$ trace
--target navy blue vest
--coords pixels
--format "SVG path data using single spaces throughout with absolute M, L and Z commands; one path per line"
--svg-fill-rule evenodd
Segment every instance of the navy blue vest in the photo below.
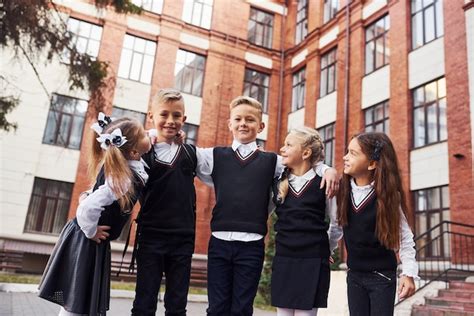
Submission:
M 216 198 L 216 204 L 213 210 L 213 214 L 211 222 L 211 231 L 233 231 L 254 233 L 265 235 L 267 231 L 268 205 L 272 183 L 276 165 L 277 158 L 276 154 L 264 152 L 257 150 L 244 160 L 230 147 L 216 147 L 213 152 L 214 162 L 212 176 Z

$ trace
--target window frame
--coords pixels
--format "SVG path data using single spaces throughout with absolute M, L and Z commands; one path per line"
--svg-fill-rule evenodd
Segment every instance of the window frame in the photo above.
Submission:
M 126 32 L 123 43 L 117 76 L 116 77 L 144 84 L 151 85 L 153 80 L 154 66 L 156 60 L 157 46 L 157 42 L 138 36 Z M 146 56 L 152 56 L 152 68 L 150 76 L 147 80 L 142 79 L 145 62 L 144 61 Z M 138 73 L 138 79 L 131 78 L 131 74 L 134 67 L 134 60 L 136 55 L 140 55 L 141 57 L 140 65 Z M 144 44 L 144 51 L 142 52 L 136 49 L 136 43 L 137 39 L 145 41 Z M 125 42 L 127 41 L 127 37 L 131 37 L 133 40 L 132 48 L 125 47 Z M 154 50 L 153 54 L 147 53 L 147 47 L 151 42 L 154 46 Z M 124 61 L 125 55 L 127 51 L 130 51 L 131 53 L 129 61 Z M 127 74 L 125 77 L 121 72 L 126 72 L 121 68 L 124 67 L 128 67 Z
M 334 92 L 337 90 L 337 46 L 333 48 L 321 55 L 320 63 L 321 67 L 320 72 L 320 91 L 319 97 L 321 98 Z M 333 70 L 333 89 L 330 91 L 329 86 L 330 71 Z M 330 64 L 329 61 L 331 54 L 334 54 L 334 59 Z M 323 88 L 323 82 L 327 83 L 326 84 L 325 88 Z M 324 82 L 322 78 L 326 78 Z M 327 65 L 323 66 L 324 62 Z
M 389 117 L 390 103 L 388 99 L 364 109 L 364 128 L 365 132 L 369 132 L 376 131 L 376 126 L 382 123 L 383 129 L 383 133 L 389 135 L 390 131 L 389 122 L 390 117 Z M 382 106 L 383 115 L 382 119 L 375 120 L 375 116 L 376 110 Z M 367 123 L 367 115 L 368 111 L 371 111 L 372 120 L 371 123 Z M 369 130 L 368 127 L 373 127 Z M 387 125 L 388 129 L 385 129 Z
M 293 72 L 292 77 L 292 95 L 291 112 L 294 112 L 301 109 L 305 107 L 306 89 L 306 66 L 303 67 Z M 302 94 L 303 104 L 301 105 L 297 103 L 298 101 L 295 97 L 296 94 L 300 95 L 302 89 Z M 299 81 L 296 81 L 295 83 L 295 79 Z
M 425 0 L 417 0 L 421 2 L 421 8 L 416 9 L 417 4 L 416 0 L 410 0 L 410 11 L 411 33 L 411 46 L 412 50 L 415 50 L 443 36 L 444 36 L 444 25 L 443 0 L 428 0 L 433 2 L 429 3 L 425 6 L 424 5 Z M 427 11 L 433 7 L 433 23 L 430 25 L 433 27 L 434 35 L 433 39 L 426 40 L 426 29 L 427 23 L 425 15 Z M 421 16 L 421 35 L 421 44 L 417 46 L 417 35 L 420 30 L 417 27 L 418 24 L 415 22 L 419 13 Z
M 73 150 L 80 150 L 81 148 L 82 140 L 84 132 L 84 128 L 88 107 L 88 101 L 81 99 L 59 94 L 53 93 L 51 97 L 50 106 L 46 123 L 43 133 L 42 144 L 67 148 Z M 78 147 L 70 147 L 72 133 L 73 133 L 74 122 L 80 118 L 82 118 L 82 127 L 80 128 Z M 61 129 L 64 116 L 70 117 L 70 122 L 67 131 L 67 135 L 63 141 L 65 143 L 61 145 L 59 138 L 62 138 L 61 133 Z M 74 103 L 74 108 L 71 113 L 64 111 L 64 103 L 54 102 L 58 98 L 71 99 Z M 54 140 L 51 142 L 46 141 L 47 133 L 52 120 L 53 120 L 55 125 L 54 128 Z M 80 103 L 86 107 L 83 115 L 76 114 L 77 108 Z M 59 104 L 61 108 L 57 109 L 57 104 Z
M 335 18 L 339 9 L 338 0 L 324 0 L 323 5 L 323 24 L 325 24 L 329 22 Z
M 147 116 L 147 113 L 142 112 L 125 108 L 119 107 L 114 105 L 112 109 L 112 115 L 110 115 L 114 118 L 115 117 L 119 118 L 124 116 L 134 118 L 138 120 L 144 125 L 145 125 Z M 142 120 L 138 118 L 142 116 L 143 116 L 143 120 Z M 121 113 L 117 114 L 117 112 L 118 111 Z
M 211 29 L 212 25 L 213 6 L 214 4 L 213 0 L 184 0 L 182 19 L 185 23 L 199 27 L 209 30 Z M 209 25 L 204 25 L 203 21 L 205 21 L 203 18 L 204 7 L 210 8 Z M 199 20 L 198 24 L 194 23 L 195 18 L 195 14 L 199 5 L 200 7 L 199 11 L 200 13 Z M 189 4 L 191 8 L 191 11 L 188 15 L 185 10 Z
M 248 27 L 247 40 L 254 45 L 262 47 L 271 49 L 273 44 L 273 32 L 274 18 L 274 14 L 254 7 L 250 7 L 250 11 L 248 23 Z M 265 15 L 271 17 L 271 20 L 269 24 L 266 24 L 260 21 L 252 19 L 252 12 L 255 11 L 257 12 L 253 15 L 256 16 L 260 13 Z M 257 43 L 260 41 L 257 38 L 257 31 L 259 25 L 263 30 L 260 40 L 261 44 Z M 251 27 L 251 23 L 255 24 L 253 29 Z M 254 33 L 252 38 L 251 33 Z
M 365 66 L 365 74 L 367 75 L 374 72 L 379 69 L 380 69 L 389 64 L 390 58 L 389 36 L 390 24 L 390 19 L 388 14 L 387 14 L 369 25 L 365 28 L 365 60 L 364 58 Z M 383 61 L 381 65 L 377 66 L 377 43 L 380 38 L 383 42 Z M 383 21 L 384 29 L 382 33 L 377 34 L 377 24 L 381 21 Z M 372 66 L 371 70 L 368 70 L 368 54 L 370 50 L 372 53 L 371 67 Z M 374 36 L 368 40 L 369 36 L 368 34 L 373 27 L 373 32 Z M 368 47 L 373 44 L 372 48 Z
M 308 4 L 309 0 L 298 0 L 296 10 L 296 15 L 295 38 L 295 45 L 297 45 L 304 41 L 308 34 L 308 18 L 309 14 L 308 9 Z M 299 5 L 302 4 L 301 6 Z
M 196 146 L 198 140 L 199 134 L 199 125 L 185 122 L 182 126 L 182 130 L 186 133 L 186 136 L 185 143 L 188 144 Z M 191 128 L 195 128 L 195 133 L 196 137 L 194 138 L 189 137 L 189 129 Z
M 26 233 L 42 234 L 49 235 L 59 235 L 62 229 L 67 222 L 68 218 L 74 183 L 43 178 L 35 177 L 31 194 L 23 231 Z M 47 202 L 52 200 L 54 203 L 54 209 L 51 216 L 51 222 L 47 231 L 42 230 L 45 223 L 45 217 L 49 214 L 45 214 L 50 210 L 47 206 Z M 64 218 L 64 223 L 62 224 L 60 229 L 54 232 L 54 221 L 58 216 L 58 212 L 66 212 L 62 214 Z M 57 194 L 53 196 L 48 195 L 48 189 L 53 185 L 59 186 L 57 188 Z M 61 198 L 61 193 L 64 186 L 69 186 L 64 189 L 69 192 L 69 198 Z M 67 207 L 63 210 L 58 210 L 58 206 L 60 201 L 66 202 Z M 39 198 L 39 203 L 37 203 L 38 207 L 36 207 L 37 214 L 32 213 L 35 207 L 34 200 L 35 197 Z M 41 190 L 40 194 L 34 192 L 37 190 Z M 32 220 L 31 216 L 36 216 Z
M 137 6 L 148 12 L 150 12 L 154 14 L 159 14 L 160 16 L 163 12 L 164 0 L 131 0 L 132 3 Z M 154 7 L 156 7 L 155 3 L 156 4 L 160 4 L 160 7 L 158 11 L 153 10 Z M 144 2 L 146 4 L 146 8 L 144 4 Z
M 413 149 L 417 149 L 443 142 L 448 141 L 447 118 L 447 109 L 446 86 L 445 77 L 442 77 L 423 84 L 411 90 L 413 114 L 413 144 L 412 142 Z M 434 105 L 436 108 L 436 141 L 429 141 L 429 131 L 430 123 L 428 120 L 429 116 L 429 112 L 427 109 Z M 423 144 L 417 145 L 417 128 L 416 111 L 419 109 L 423 109 L 423 119 L 424 139 Z M 436 99 L 426 102 L 426 87 L 436 82 Z M 440 103 L 444 103 L 444 108 L 445 112 L 444 117 L 444 128 L 442 131 L 440 121 Z M 416 105 L 417 100 L 416 93 L 421 89 L 423 89 L 423 101 L 418 105 Z M 444 88 L 440 90 L 440 82 L 444 82 Z M 440 96 L 439 90 L 444 91 L 444 95 Z M 444 140 L 441 137 L 443 132 L 445 136 Z
M 317 128 L 317 130 L 321 137 L 323 141 L 325 157 L 324 159 L 324 163 L 330 166 L 334 166 L 335 152 L 335 122 L 324 125 L 324 126 Z M 328 161 L 327 146 L 328 143 L 332 144 L 331 145 L 331 154 L 330 152 L 331 161 Z M 330 129 L 331 133 L 329 137 L 328 138 L 328 133 Z
M 262 103 L 263 110 L 263 113 L 267 114 L 268 112 L 269 95 L 269 91 L 271 75 L 251 68 L 245 67 L 244 80 L 243 95 L 245 95 L 256 99 Z M 254 73 L 258 74 L 258 83 L 248 80 L 250 78 L 254 78 L 250 72 L 254 74 Z M 258 96 L 256 97 L 250 93 L 252 91 L 252 87 L 257 87 Z M 264 94 L 263 99 L 264 97 L 263 103 L 261 97 L 262 92 Z M 265 86 L 265 79 L 267 79 L 267 86 Z M 248 92 L 246 90 L 248 86 Z
M 174 88 L 184 93 L 196 96 L 202 98 L 204 86 L 204 81 L 206 72 L 207 56 L 184 49 L 179 48 L 176 55 L 174 75 Z M 197 66 L 190 66 L 186 64 L 187 54 L 193 54 L 199 58 L 203 58 L 203 68 L 199 70 Z M 183 79 L 185 75 L 186 69 L 192 69 L 192 74 L 191 78 L 192 78 L 190 91 L 184 91 L 184 83 Z M 195 82 L 196 72 L 198 71 L 202 71 L 201 81 L 200 85 L 201 85 L 199 93 L 197 94 L 194 93 Z M 178 83 L 177 79 L 178 79 L 176 71 L 179 64 L 183 66 L 180 72 L 181 81 L 181 85 L 182 86 L 178 87 Z M 185 53 L 184 57 L 185 63 L 183 64 L 178 61 L 178 55 L 180 51 Z
M 76 48 L 79 53 L 85 54 L 91 58 L 92 60 L 96 60 L 99 54 L 101 43 L 103 31 L 103 26 L 98 24 L 92 23 L 69 15 L 66 25 L 67 36 L 69 36 L 70 40 L 70 44 Z M 60 56 L 60 60 L 62 63 L 69 64 L 70 60 L 70 57 L 68 48 L 65 48 Z M 79 34 L 81 29 L 81 24 L 85 24 L 90 25 L 89 35 L 86 36 L 82 34 Z M 97 55 L 92 55 L 88 53 L 91 42 L 97 43 Z M 84 51 L 81 50 L 77 45 L 77 44 L 80 39 L 85 39 L 86 43 Z M 94 28 L 100 29 L 100 34 L 99 39 L 96 39 L 91 36 Z M 76 21 L 77 25 L 75 29 L 76 30 L 72 30 L 73 26 L 71 21 Z

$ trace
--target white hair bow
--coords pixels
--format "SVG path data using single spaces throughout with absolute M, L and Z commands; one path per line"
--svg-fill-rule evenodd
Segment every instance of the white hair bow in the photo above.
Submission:
M 112 122 L 112 118 L 106 115 L 102 112 L 99 112 L 98 117 L 98 121 L 90 126 L 98 135 L 101 135 L 103 131 L 103 130 L 108 124 Z
M 101 148 L 102 148 L 106 150 L 111 146 L 121 147 L 123 145 L 127 142 L 126 136 L 122 136 L 122 131 L 118 128 L 117 128 L 110 134 L 100 134 L 100 135 L 97 139 L 101 144 Z

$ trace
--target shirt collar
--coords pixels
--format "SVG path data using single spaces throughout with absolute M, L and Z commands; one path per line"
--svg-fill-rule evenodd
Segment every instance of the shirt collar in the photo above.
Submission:
M 350 182 L 352 191 L 365 192 L 369 191 L 373 188 L 374 184 L 374 181 L 373 181 L 369 184 L 362 186 L 358 186 L 355 182 L 354 178 L 351 178 Z
M 245 148 L 252 152 L 256 150 L 257 148 L 257 146 L 256 141 L 251 142 L 246 144 L 243 144 L 238 141 L 234 139 L 232 144 L 232 148 L 235 152 L 239 147 Z
M 308 181 L 312 179 L 316 176 L 316 174 L 313 168 L 310 168 L 306 173 L 301 176 L 297 176 L 293 174 L 290 173 L 288 177 L 289 181 L 300 179 Z
M 155 142 L 154 147 L 156 150 L 161 149 L 173 149 L 179 146 L 177 144 L 173 142 L 170 144 L 169 144 L 165 142 L 159 142 L 161 143 L 156 143 Z
M 141 177 L 146 182 L 148 178 L 148 174 L 146 172 L 144 167 L 149 168 L 149 167 L 143 159 L 139 159 L 141 160 L 129 160 L 127 161 L 130 168 L 131 169 Z

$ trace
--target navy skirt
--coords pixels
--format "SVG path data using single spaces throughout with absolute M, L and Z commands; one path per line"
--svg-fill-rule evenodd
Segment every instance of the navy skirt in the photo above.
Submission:
M 103 241 L 99 244 L 92 240 L 87 238 L 78 225 L 76 219 L 67 223 L 63 229 L 47 264 L 39 286 L 39 296 L 54 303 L 61 305 L 67 311 L 80 314 L 97 315 L 105 315 L 109 308 L 110 294 L 110 266 L 111 254 L 109 241 Z
M 313 308 L 326 308 L 330 281 L 330 275 L 329 258 L 296 258 L 280 256 L 276 255 L 273 260 L 271 283 L 271 300 L 273 306 L 292 309 L 309 310 Z

